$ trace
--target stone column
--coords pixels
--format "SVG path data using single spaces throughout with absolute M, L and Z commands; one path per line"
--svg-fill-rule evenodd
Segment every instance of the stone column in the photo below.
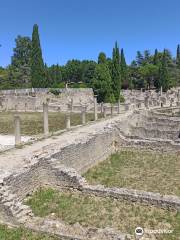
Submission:
M 48 116 L 48 104 L 47 103 L 43 103 L 43 113 L 44 127 L 44 135 L 47 136 L 48 136 L 49 132 Z
M 82 106 L 81 115 L 82 125 L 85 125 L 86 123 L 86 110 L 84 106 Z
M 94 120 L 96 121 L 98 119 L 97 106 L 97 96 L 94 96 Z
M 113 117 L 114 113 L 114 106 L 115 105 L 111 104 L 111 117 Z
M 162 89 L 162 86 L 161 86 L 160 91 L 160 95 L 161 97 L 163 93 Z
M 6 99 L 6 109 L 4 110 L 8 111 L 8 99 Z
M 71 128 L 70 115 L 70 113 L 67 113 L 66 116 L 66 128 L 67 130 Z
M 120 114 L 120 99 L 118 102 L 118 114 Z
M 107 109 L 104 105 L 103 117 L 106 118 L 107 116 Z
M 19 115 L 14 115 L 14 124 L 15 132 L 14 130 L 15 136 L 15 146 L 17 146 L 21 144 L 21 138 L 20 123 L 20 119 Z
M 71 112 L 73 112 L 73 98 L 71 98 L 70 107 Z
M 171 97 L 170 102 L 170 107 L 174 106 L 173 105 L 173 99 Z
M 145 97 L 145 106 L 148 110 L 149 108 L 149 97 Z
M 103 114 L 104 108 L 104 104 L 105 103 L 101 102 L 101 114 Z

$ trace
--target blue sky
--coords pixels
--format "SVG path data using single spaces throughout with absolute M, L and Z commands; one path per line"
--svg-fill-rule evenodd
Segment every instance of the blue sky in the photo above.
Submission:
M 2 46 L 0 49 L 0 66 L 5 66 L 10 63 L 14 45 L 14 40 L 18 34 L 24 36 L 31 36 L 33 24 L 37 23 L 39 27 L 43 56 L 48 65 L 55 63 L 64 64 L 70 59 L 91 59 L 96 60 L 99 52 L 104 51 L 109 56 L 111 56 L 113 44 L 117 40 L 120 47 L 124 48 L 126 57 L 128 64 L 135 56 L 137 50 L 149 49 L 153 52 L 156 47 L 160 50 L 164 48 L 169 48 L 175 55 L 177 43 L 180 43 L 180 13 L 179 15 L 180 4 L 180 0 L 50 0 L 0 0 L 0 43 Z

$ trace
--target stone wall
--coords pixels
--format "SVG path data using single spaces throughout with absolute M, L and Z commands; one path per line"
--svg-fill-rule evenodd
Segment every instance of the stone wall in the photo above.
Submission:
M 154 138 L 170 140 L 177 140 L 179 139 L 180 127 L 180 121 L 179 117 L 172 116 L 167 116 L 164 114 L 157 111 L 151 110 L 153 111 L 145 111 L 145 110 L 142 112 L 136 112 L 133 116 L 133 117 L 128 119 L 128 125 L 127 129 L 129 130 L 126 134 L 126 135 L 130 135 L 131 137 L 135 136 L 133 137 L 144 139 Z
M 49 104 L 50 106 L 50 110 L 52 109 L 64 111 L 67 110 L 68 106 L 72 101 L 74 105 L 86 104 L 91 106 L 93 103 L 93 90 L 89 88 L 83 89 L 85 88 L 79 89 L 72 89 L 68 88 L 66 89 L 54 89 L 59 91 L 59 95 L 55 95 L 51 93 L 49 89 L 28 89 L 8 90 L 0 91 L 0 110 L 18 110 L 29 111 L 42 110 L 42 105 L 44 101 L 48 98 L 50 100 Z
M 32 166 L 28 167 L 24 166 L 25 167 L 17 171 L 9 176 L 4 178 L 4 183 L 9 186 L 11 186 L 11 190 L 13 194 L 16 193 L 21 200 L 28 194 L 40 187 L 42 185 L 48 185 L 51 181 L 52 185 L 56 182 L 56 174 L 54 174 L 57 166 L 63 164 L 67 167 L 76 169 L 80 173 L 82 173 L 99 162 L 104 160 L 114 152 L 115 152 L 116 148 L 114 140 L 115 139 L 114 132 L 113 128 L 108 128 L 102 133 L 92 134 L 92 136 L 89 136 L 81 142 L 77 140 L 77 143 L 70 144 L 62 148 L 55 153 L 51 153 L 42 158 L 38 158 L 36 162 L 34 162 Z M 69 185 L 68 178 L 64 178 L 63 174 L 59 174 L 58 177 L 59 184 L 62 186 Z

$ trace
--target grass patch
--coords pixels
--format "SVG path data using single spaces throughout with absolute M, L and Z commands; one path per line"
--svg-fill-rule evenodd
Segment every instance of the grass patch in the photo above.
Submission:
M 180 156 L 177 154 L 162 154 L 154 152 L 141 151 L 133 150 L 123 150 L 120 152 L 112 155 L 110 158 L 87 171 L 84 175 L 87 180 L 92 184 L 102 184 L 108 187 L 122 187 L 154 192 L 159 192 L 163 194 L 171 194 L 180 196 L 180 176 L 179 172 L 180 166 Z
M 21 122 L 21 131 L 23 135 L 29 135 L 29 136 L 43 133 L 43 113 L 36 112 L 32 112 L 32 113 L 27 112 L 25 113 L 18 113 L 19 116 L 20 114 Z M 14 114 L 10 112 L 1 112 L 0 115 L 0 134 L 14 134 L 14 120 L 13 116 Z M 65 113 L 55 112 L 49 112 L 49 126 L 50 132 L 54 132 L 60 130 L 65 129 Z M 81 124 L 81 114 L 79 113 L 72 113 L 71 116 L 71 125 L 74 126 Z M 93 121 L 95 115 L 91 114 L 87 114 L 87 121 Z
M 179 231 L 180 219 L 180 214 L 175 211 L 164 210 L 154 207 L 142 206 L 144 205 L 130 203 L 109 198 L 104 198 L 85 195 L 79 192 L 73 193 L 66 192 L 64 193 L 60 192 L 50 189 L 39 189 L 31 198 L 26 201 L 26 204 L 30 205 L 35 215 L 43 217 L 49 216 L 53 213 L 55 217 L 60 219 L 64 221 L 69 224 L 73 224 L 79 222 L 82 226 L 97 227 L 103 228 L 106 227 L 112 227 L 126 233 L 134 234 L 134 229 L 138 226 L 150 229 L 172 229 L 174 233 L 167 236 L 163 234 L 159 239 L 177 240 L 180 233 Z
M 39 234 L 22 228 L 10 228 L 4 225 L 0 225 L 0 239 L 3 240 L 58 240 L 59 238 L 52 237 L 48 235 L 43 234 Z

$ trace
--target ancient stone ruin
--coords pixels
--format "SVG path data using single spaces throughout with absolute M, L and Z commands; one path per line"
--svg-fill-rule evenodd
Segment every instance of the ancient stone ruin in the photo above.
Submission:
M 14 124 L 15 134 L 13 137 L 13 142 L 6 148 L 2 140 L 0 144 L 0 216 L 1 222 L 11 225 L 19 226 L 21 223 L 26 228 L 55 235 L 62 239 L 135 239 L 128 233 L 125 234 L 115 230 L 111 229 L 90 228 L 77 225 L 68 225 L 61 221 L 38 217 L 34 215 L 30 207 L 24 204 L 24 199 L 40 188 L 43 187 L 51 187 L 60 191 L 67 189 L 71 191 L 80 191 L 84 194 L 97 196 L 110 197 L 120 201 L 124 200 L 138 203 L 165 209 L 172 209 L 180 212 L 180 197 L 172 195 L 164 195 L 157 193 L 141 191 L 136 189 L 116 188 L 108 188 L 102 185 L 90 185 L 82 175 L 87 170 L 98 163 L 106 159 L 112 154 L 124 148 L 150 149 L 154 151 L 165 152 L 180 152 L 180 89 L 171 89 L 166 93 L 151 91 L 136 91 L 127 90 L 123 92 L 125 102 L 116 104 L 98 103 L 96 98 L 93 94 L 92 89 L 60 89 L 58 94 L 56 95 L 46 89 L 24 89 L 26 90 L 0 91 L 0 114 L 6 112 L 10 111 L 14 113 Z M 21 112 L 43 112 L 44 134 L 32 139 L 28 136 L 21 136 Z M 49 127 L 48 116 L 49 112 L 64 112 L 66 115 L 66 125 L 65 129 L 54 133 L 49 132 Z M 81 114 L 81 125 L 71 127 L 71 112 Z M 85 116 L 89 113 L 93 114 L 94 121 L 88 122 Z M 97 117 L 101 114 L 101 119 Z

